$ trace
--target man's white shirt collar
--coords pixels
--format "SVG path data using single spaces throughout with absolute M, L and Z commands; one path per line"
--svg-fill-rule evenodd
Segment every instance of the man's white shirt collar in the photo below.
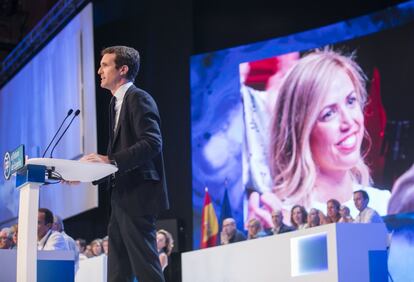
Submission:
M 41 247 L 39 248 L 43 249 L 49 236 L 50 236 L 50 234 L 52 231 L 50 228 L 47 233 L 42 237 L 40 241 L 38 241 L 38 247 Z
M 118 101 L 122 101 L 126 93 L 129 88 L 133 83 L 131 82 L 127 82 L 119 87 L 116 91 L 114 95 L 117 100 Z

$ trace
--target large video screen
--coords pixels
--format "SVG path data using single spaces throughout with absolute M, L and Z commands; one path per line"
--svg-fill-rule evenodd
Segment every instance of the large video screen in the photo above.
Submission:
M 383 11 L 297 34 L 239 47 L 193 56 L 191 62 L 192 165 L 194 248 L 200 248 L 201 216 L 205 191 L 207 186 L 217 215 L 220 219 L 222 201 L 226 190 L 230 199 L 231 211 L 239 229 L 244 230 L 247 220 L 251 217 L 259 218 L 265 227 L 271 228 L 271 209 L 280 209 L 288 213 L 294 204 L 304 205 L 306 209 L 317 208 L 326 213 L 326 200 L 333 198 L 349 208 L 354 219 L 358 213 L 353 200 L 353 191 L 362 189 L 368 192 L 370 199 L 369 206 L 375 209 L 382 215 L 410 212 L 410 203 L 401 206 L 398 201 L 399 197 L 392 190 L 395 180 L 410 168 L 414 160 L 414 113 L 412 106 L 411 83 L 414 79 L 414 73 L 411 69 L 414 63 L 414 3 L 407 2 Z M 353 136 L 338 137 L 335 146 L 343 151 L 349 151 L 355 141 L 366 168 L 366 173 L 345 187 L 331 183 L 329 187 L 322 177 L 323 171 L 318 165 L 316 151 L 325 152 L 324 157 L 318 157 L 326 165 L 330 152 L 327 144 L 310 141 L 323 135 L 326 130 L 302 140 L 296 153 L 302 159 L 310 158 L 314 164 L 311 169 L 305 165 L 301 168 L 295 164 L 295 168 L 304 170 L 297 183 L 310 182 L 306 189 L 295 189 L 288 185 L 280 186 L 280 171 L 273 168 L 278 162 L 272 153 L 275 131 L 282 130 L 290 134 L 291 130 L 286 128 L 288 124 L 274 124 L 275 116 L 284 114 L 274 110 L 281 86 L 297 63 L 308 54 L 328 49 L 346 55 L 352 55 L 366 77 L 366 101 L 359 101 L 363 107 L 360 119 L 360 130 L 366 131 L 358 142 Z M 317 120 L 309 113 L 309 118 L 315 127 Z M 332 171 L 338 164 L 331 160 Z M 315 150 L 311 143 L 320 144 Z M 289 216 L 284 219 L 289 222 Z
M 81 111 L 54 151 L 53 157 L 65 159 L 76 159 L 83 154 L 96 151 L 97 146 L 96 127 L 95 80 L 92 4 L 89 4 L 75 17 L 36 55 L 8 82 L 0 90 L 0 153 L 3 157 L 5 152 L 14 150 L 21 144 L 25 145 L 26 153 L 29 158 L 38 158 L 42 156 L 47 146 L 70 109 Z M 97 206 L 98 202 L 97 188 L 89 184 L 83 184 L 78 187 L 71 187 L 57 184 L 45 186 L 40 189 L 39 205 L 50 209 L 63 218 L 75 215 Z M 19 200 L 19 190 L 15 188 L 16 183 L 14 178 L 8 181 L 2 176 L 0 180 L 0 226 L 9 226 L 17 220 Z M 3 176 L 3 165 L 0 170 Z M 50 149 L 46 156 L 50 157 Z

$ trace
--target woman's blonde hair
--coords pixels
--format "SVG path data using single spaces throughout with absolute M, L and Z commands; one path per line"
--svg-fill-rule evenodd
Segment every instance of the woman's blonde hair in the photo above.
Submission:
M 165 246 L 162 250 L 167 254 L 168 257 L 170 255 L 174 246 L 174 241 L 172 235 L 167 231 L 163 229 L 161 229 L 157 231 L 157 234 L 161 234 L 164 235 L 165 239 L 165 243 L 167 244 Z
M 357 96 L 363 110 L 367 96 L 365 85 L 365 76 L 361 69 L 351 56 L 345 56 L 328 49 L 315 51 L 301 58 L 286 76 L 279 93 L 274 110 L 274 114 L 271 126 L 270 149 L 270 166 L 274 185 L 273 190 L 279 198 L 287 204 L 298 204 L 309 206 L 310 196 L 315 183 L 317 169 L 311 153 L 310 142 L 310 135 L 319 114 L 321 104 L 338 71 L 344 71 L 350 78 L 355 88 Z M 362 157 L 356 166 L 351 169 L 351 174 L 355 181 L 362 184 L 368 184 L 369 178 L 369 171 Z

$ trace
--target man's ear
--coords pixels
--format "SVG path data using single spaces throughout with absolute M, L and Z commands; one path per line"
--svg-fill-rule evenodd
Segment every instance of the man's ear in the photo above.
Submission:
M 127 65 L 123 65 L 122 67 L 121 65 L 121 70 L 120 74 L 124 76 L 126 76 L 129 70 L 129 67 Z

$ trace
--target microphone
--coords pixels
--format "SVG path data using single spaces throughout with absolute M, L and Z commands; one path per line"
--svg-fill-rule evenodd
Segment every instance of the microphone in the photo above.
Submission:
M 74 115 L 64 131 L 63 132 L 57 141 L 52 149 L 50 154 L 50 158 L 53 158 L 53 154 L 54 150 L 59 143 L 62 138 L 69 128 L 76 117 L 80 114 L 80 110 L 78 108 L 74 114 Z
M 48 145 L 42 156 L 43 159 L 46 154 L 46 153 L 51 145 L 55 139 L 57 135 L 62 127 L 64 123 L 71 114 L 72 114 L 73 110 L 74 109 L 70 109 L 67 114 L 66 117 L 65 117 L 57 131 Z

